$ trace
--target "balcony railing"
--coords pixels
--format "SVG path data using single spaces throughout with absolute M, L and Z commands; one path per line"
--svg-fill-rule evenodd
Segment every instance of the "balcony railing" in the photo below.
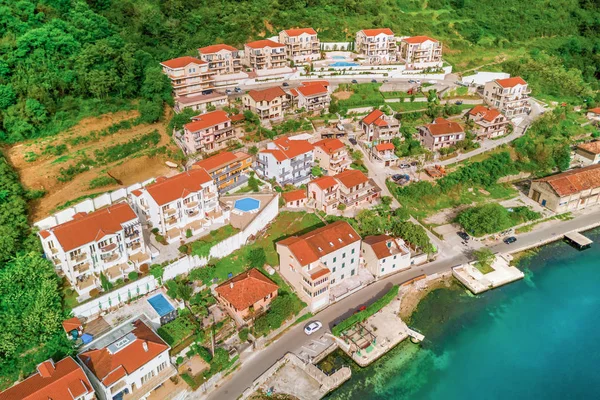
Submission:
M 87 259 L 88 258 L 88 254 L 84 252 L 77 255 L 73 255 L 70 259 L 78 263 L 83 261 Z

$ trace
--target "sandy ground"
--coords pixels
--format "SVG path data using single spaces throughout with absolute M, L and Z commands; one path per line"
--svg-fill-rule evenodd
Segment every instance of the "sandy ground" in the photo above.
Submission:
M 352 91 L 337 91 L 332 94 L 332 96 L 339 100 L 344 100 L 350 98 L 353 93 Z
M 100 131 L 117 122 L 138 117 L 137 111 L 125 111 L 92 118 L 86 118 L 72 128 L 55 136 L 32 140 L 4 149 L 8 161 L 19 174 L 22 183 L 28 189 L 42 189 L 47 192 L 43 198 L 32 203 L 31 216 L 34 221 L 46 217 L 59 206 L 66 202 L 87 194 L 109 191 L 157 176 L 170 174 L 175 172 L 165 165 L 169 157 L 163 153 L 152 158 L 145 156 L 135 157 L 135 154 L 126 159 L 93 168 L 76 176 L 72 181 L 60 183 L 57 179 L 61 168 L 67 168 L 85 153 L 89 157 L 93 157 L 95 150 L 125 142 L 156 130 L 160 132 L 162 137 L 157 147 L 166 146 L 170 149 L 177 150 L 166 131 L 166 122 L 171 118 L 168 110 L 163 122 L 140 125 L 85 143 L 70 145 L 67 140 L 88 135 L 94 131 Z M 121 183 L 94 189 L 89 189 L 89 182 L 99 176 L 107 176 L 109 174 Z M 47 145 L 67 144 L 68 151 L 60 156 L 42 154 Z M 27 161 L 26 158 L 34 152 L 36 157 L 35 161 Z
M 450 287 L 454 279 L 450 273 L 428 281 L 424 288 L 422 281 L 418 281 L 406 287 L 401 288 L 401 301 L 399 315 L 403 321 L 408 321 L 413 312 L 416 310 L 419 303 L 427 294 L 436 289 L 447 287 Z

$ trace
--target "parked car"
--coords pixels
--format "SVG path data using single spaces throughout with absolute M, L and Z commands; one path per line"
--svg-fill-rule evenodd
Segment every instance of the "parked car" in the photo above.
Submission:
M 404 168 L 410 168 L 410 165 L 408 164 L 402 163 L 404 164 L 400 164 L 399 167 L 399 168 L 403 169 Z
M 460 238 L 466 241 L 467 241 L 471 238 L 470 237 L 466 232 L 460 231 L 456 233 Z
M 356 84 L 359 82 L 355 79 L 353 79 L 352 78 L 351 83 Z
M 455 100 L 455 105 L 462 105 L 463 103 L 463 101 L 461 100 L 457 100 L 456 102 Z
M 409 164 L 412 166 L 416 166 L 419 164 L 415 161 L 414 161 Z
M 203 95 L 205 95 L 212 94 L 213 90 L 211 89 L 207 89 L 209 90 L 205 90 L 200 93 Z
M 429 80 L 428 83 L 434 85 L 438 83 L 436 80 Z
M 242 89 L 239 87 L 237 87 L 233 90 L 237 93 L 242 93 Z
M 372 79 L 371 82 L 373 83 L 377 83 L 377 80 L 376 79 Z
M 322 327 L 322 323 L 318 321 L 315 321 L 311 322 L 305 326 L 304 330 L 307 335 L 310 335 L 317 331 Z
M 391 175 L 393 176 L 391 177 L 393 181 L 400 181 L 398 180 L 402 179 L 403 175 L 401 174 L 393 174 L 395 175 Z
M 357 143 L 356 139 L 350 138 L 349 141 L 352 145 L 357 145 Z
M 355 310 L 354 314 L 356 314 L 362 311 L 366 310 L 367 307 L 365 305 L 361 305 L 358 309 Z
M 409 78 L 408 83 L 416 83 L 416 81 L 412 79 L 410 79 Z
M 506 238 L 503 240 L 505 244 L 511 244 L 517 241 L 517 238 L 513 236 L 509 236 L 511 237 Z
M 288 82 L 284 82 L 283 81 L 282 86 L 286 87 L 290 85 L 289 84 Z
M 416 81 L 415 79 L 415 83 L 419 85 L 421 84 L 421 81 L 417 79 Z
M 228 96 L 229 95 L 233 93 L 234 92 L 230 89 L 226 89 L 225 92 Z
M 386 78 L 384 81 L 383 79 L 383 83 L 387 83 L 388 81 Z

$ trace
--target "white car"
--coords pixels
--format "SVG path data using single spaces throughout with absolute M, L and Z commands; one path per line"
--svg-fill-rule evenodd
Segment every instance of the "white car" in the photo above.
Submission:
M 317 331 L 322 327 L 322 323 L 318 321 L 315 321 L 311 322 L 305 326 L 304 330 L 307 335 L 310 335 Z

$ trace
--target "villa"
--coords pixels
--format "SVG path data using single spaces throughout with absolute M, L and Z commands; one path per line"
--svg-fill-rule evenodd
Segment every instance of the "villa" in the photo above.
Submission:
M 529 95 L 531 91 L 528 86 L 527 82 L 520 77 L 512 77 L 514 78 L 496 79 L 485 84 L 484 89 L 484 99 L 487 104 L 497 109 L 508 118 L 520 116 L 530 113 Z
M 419 132 L 422 145 L 432 151 L 436 151 L 442 148 L 454 146 L 459 141 L 465 139 L 465 134 L 463 128 L 457 123 L 440 117 L 435 119 L 433 123 L 422 126 L 417 128 Z
M 499 137 L 504 135 L 507 133 L 508 125 L 510 124 L 509 120 L 500 113 L 497 109 L 486 107 L 481 105 L 477 105 L 467 113 L 467 119 L 473 121 L 474 125 L 473 133 L 477 135 L 477 139 L 481 140 Z
M 252 42 L 245 44 L 244 57 L 244 64 L 255 70 L 260 70 L 282 68 L 289 66 L 286 57 L 286 45 L 266 39 Z
M 351 162 L 346 146 L 338 139 L 324 139 L 315 143 L 314 142 L 315 150 L 315 159 L 318 163 L 321 169 L 325 171 L 327 175 L 335 175 L 345 170 L 350 166 Z
M 203 169 L 210 174 L 216 185 L 220 194 L 225 193 L 242 185 L 248 181 L 250 169 L 252 164 L 252 157 L 247 153 L 240 151 L 234 152 L 223 152 L 197 162 L 192 165 L 192 169 Z
M 340 203 L 338 198 L 339 194 L 339 182 L 331 176 L 322 176 L 324 177 L 317 178 L 309 182 L 307 187 L 308 193 L 308 205 L 313 208 L 327 213 L 331 213 L 337 209 Z
M 314 146 L 305 140 L 296 140 L 284 137 L 277 139 L 272 142 L 267 143 L 267 148 L 258 152 L 257 156 L 255 170 L 260 177 L 269 180 L 274 178 L 282 187 L 289 184 L 298 186 L 308 181 L 311 176 L 314 159 Z
M 391 142 L 392 138 L 400 136 L 400 122 L 395 118 L 391 116 L 388 116 L 378 109 L 375 109 L 360 121 L 360 125 L 363 131 L 366 136 L 366 140 L 370 142 L 375 141 L 382 143 Z
M 387 167 L 396 166 L 399 162 L 399 157 L 395 153 L 395 148 L 394 144 L 390 143 L 381 143 L 371 147 L 371 158 L 383 163 Z
M 98 278 L 100 272 L 112 282 L 124 277 L 130 272 L 138 270 L 140 266 L 150 260 L 150 256 L 145 244 L 140 220 L 129 204 L 125 203 L 120 203 L 89 213 L 81 212 L 74 215 L 72 220 L 38 232 L 47 259 L 52 261 L 56 268 L 60 268 L 70 283 L 80 296 L 88 296 L 91 290 L 100 287 L 100 282 Z
M 244 109 L 249 110 L 258 115 L 258 116 L 261 121 L 282 120 L 284 116 L 284 108 L 289 107 L 288 94 L 280 87 L 278 86 L 260 90 L 251 90 L 242 97 Z
M 298 189 L 293 191 L 282 193 L 282 197 L 284 202 L 285 207 L 292 208 L 301 208 L 306 207 L 307 201 L 307 197 L 306 190 L 302 189 Z
M 285 46 L 285 51 L 288 59 L 293 61 L 296 64 L 301 64 L 314 61 L 319 60 L 321 56 L 320 51 L 320 42 L 318 38 L 317 33 L 313 28 L 300 28 L 298 29 L 292 29 L 284 30 L 279 33 L 279 42 Z
M 215 72 L 211 71 L 208 63 L 197 58 L 188 56 L 184 56 L 162 62 L 163 72 L 168 76 L 171 81 L 174 93 L 176 97 L 199 93 L 205 91 L 213 86 L 215 79 Z
M 218 75 L 232 74 L 242 72 L 243 69 L 242 64 L 242 51 L 235 48 L 235 47 L 224 44 L 217 44 L 197 49 L 200 59 L 208 63 L 209 70 L 214 72 Z
M 600 107 L 597 107 L 589 109 L 586 111 L 586 115 L 587 119 L 591 121 L 600 122 Z
M 390 274 L 411 268 L 411 256 L 409 248 L 402 239 L 397 238 L 393 238 L 387 235 L 378 235 L 376 236 L 368 236 L 363 239 L 361 247 L 361 254 L 367 269 L 371 274 L 377 278 L 381 278 Z
M 576 149 L 575 153 L 577 158 L 581 160 L 586 164 L 596 164 L 600 163 L 600 141 L 594 141 L 592 142 L 579 144 Z
M 387 28 L 381 29 L 364 29 L 356 33 L 355 50 L 359 55 L 362 55 L 369 64 L 379 64 L 392 62 L 396 61 L 398 51 L 395 36 L 391 29 Z
M 187 108 L 204 113 L 211 107 L 222 108 L 228 104 L 228 96 L 224 93 L 218 92 L 211 89 L 211 93 L 203 94 L 198 94 L 180 97 L 175 97 L 175 104 L 174 108 L 176 112 L 180 112 Z
M 437 67 L 441 66 L 442 60 L 442 44 L 438 41 L 427 36 L 402 37 L 400 44 L 400 56 L 407 65 L 407 69 L 414 69 L 430 67 Z
M 295 89 L 298 95 L 297 98 L 297 107 L 301 109 L 303 108 L 307 111 L 315 111 L 326 110 L 329 108 L 329 104 L 331 100 L 328 88 L 321 83 L 315 82 L 311 82 L 299 87 Z
M 192 122 L 184 125 L 184 135 L 183 133 L 184 144 L 190 153 L 194 153 L 201 151 L 208 153 L 221 150 L 227 147 L 228 142 L 236 138 L 232 123 L 226 112 L 221 110 L 218 110 L 198 115 L 192 118 Z
M 334 177 L 339 183 L 339 194 L 338 196 L 340 203 L 345 204 L 347 207 L 358 206 L 364 202 L 372 203 L 380 196 L 381 190 L 373 180 L 368 178 L 363 172 L 352 169 L 348 169 L 334 176 Z

